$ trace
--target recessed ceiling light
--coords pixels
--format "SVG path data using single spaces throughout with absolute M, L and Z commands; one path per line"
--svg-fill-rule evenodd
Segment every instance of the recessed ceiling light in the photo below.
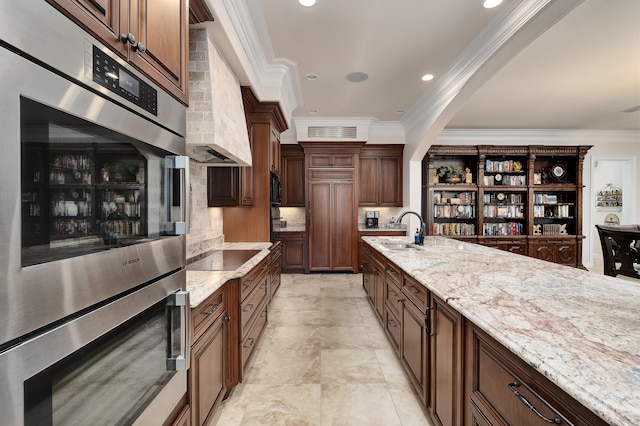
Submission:
M 431 74 L 426 74 L 424 75 L 423 75 L 421 79 L 423 80 L 421 81 L 429 81 L 433 79 L 435 77 Z
M 405 110 L 403 109 L 398 109 L 397 108 L 396 113 L 401 114 L 405 112 Z
M 361 72 L 353 72 L 347 75 L 347 80 L 353 82 L 361 82 L 366 81 L 369 77 L 367 73 Z
M 493 8 L 501 4 L 503 0 L 485 0 L 483 4 L 483 7 L 486 8 Z
M 316 109 L 312 109 L 308 111 L 310 112 L 308 113 L 315 114 L 316 114 L 320 111 Z
M 315 5 L 316 1 L 317 0 L 299 0 L 299 2 L 302 6 L 309 7 Z
M 309 73 L 305 75 L 305 78 L 310 81 L 316 80 L 320 77 L 317 74 L 313 73 Z

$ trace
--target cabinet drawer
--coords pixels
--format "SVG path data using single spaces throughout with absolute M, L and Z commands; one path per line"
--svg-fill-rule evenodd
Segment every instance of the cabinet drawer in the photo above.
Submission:
M 400 269 L 395 265 L 390 262 L 387 262 L 386 273 L 386 278 L 387 282 L 393 282 L 397 286 L 401 288 L 402 286 L 402 273 Z
M 252 291 L 240 305 L 241 329 L 241 339 L 243 339 L 248 331 L 248 325 L 257 313 L 262 303 L 267 299 L 268 289 L 268 277 L 264 274 L 261 281 L 258 285 L 254 286 Z
M 504 424 L 521 426 L 554 424 L 573 425 L 606 425 L 604 422 L 540 374 L 482 332 L 471 326 L 473 330 L 468 336 L 473 339 L 469 352 L 472 358 L 467 360 L 467 371 L 470 375 L 471 382 L 470 399 L 473 405 L 493 424 Z
M 193 337 L 194 341 L 205 331 L 207 327 L 215 321 L 225 310 L 224 295 L 224 291 L 220 289 L 199 305 L 191 310 L 191 314 L 194 333 Z
M 248 273 L 240 279 L 240 299 L 243 300 L 246 298 L 265 275 L 269 266 L 269 259 L 268 257 L 264 259 L 257 265 Z
M 258 341 L 267 322 L 267 305 L 265 301 L 259 308 L 259 312 L 256 319 L 253 323 L 245 337 L 242 339 L 241 348 L 240 346 L 241 351 L 242 369 L 246 368 L 246 364 Z
M 388 281 L 386 288 L 386 296 L 385 298 L 387 307 L 392 311 L 394 315 L 398 318 L 400 317 L 402 308 L 402 304 L 401 300 L 404 299 L 402 292 L 398 286 L 392 281 Z
M 426 312 L 426 308 L 428 304 L 428 295 L 427 290 L 424 286 L 408 275 L 404 275 L 404 282 L 402 292 L 409 300 L 411 300 L 418 309 L 423 312 Z

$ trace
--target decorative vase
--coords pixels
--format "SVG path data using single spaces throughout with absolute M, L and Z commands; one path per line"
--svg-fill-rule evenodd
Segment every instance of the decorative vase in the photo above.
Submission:
M 445 182 L 448 183 L 460 183 L 462 180 L 461 176 L 457 175 L 453 175 L 448 173 L 443 176 Z

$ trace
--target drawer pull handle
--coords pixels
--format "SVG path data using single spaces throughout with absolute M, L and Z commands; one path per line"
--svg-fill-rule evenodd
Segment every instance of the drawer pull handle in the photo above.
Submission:
M 405 287 L 410 291 L 410 292 L 414 294 L 418 294 L 419 292 L 414 286 L 410 285 Z
M 244 309 L 243 307 L 243 312 L 247 312 L 252 310 L 254 306 L 254 304 L 248 304 Z
M 244 348 L 248 348 L 252 346 L 254 343 L 255 339 L 253 338 L 249 338 L 247 341 L 247 342 L 248 343 L 243 346 Z
M 557 417 L 553 418 L 549 418 L 545 416 L 540 412 L 528 401 L 526 397 L 519 393 L 515 388 L 519 387 L 520 385 L 517 381 L 512 383 L 508 384 L 508 387 L 519 400 L 529 409 L 539 417 L 539 418 L 548 423 L 555 424 L 561 424 L 562 420 Z
M 204 316 L 208 316 L 215 312 L 217 309 L 219 305 L 220 304 L 216 304 L 212 305 L 211 309 L 203 313 Z
M 397 294 L 394 290 L 390 290 L 389 293 L 390 295 L 394 297 L 398 295 Z
M 253 282 L 253 280 L 249 280 L 243 284 L 245 288 L 246 287 L 249 287 Z
M 391 327 L 396 328 L 397 326 L 397 324 L 392 320 L 388 320 L 388 325 Z

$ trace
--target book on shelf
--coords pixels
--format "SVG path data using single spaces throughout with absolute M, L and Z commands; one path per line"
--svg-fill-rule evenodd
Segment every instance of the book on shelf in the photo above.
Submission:
M 521 223 L 515 222 L 508 222 L 506 223 L 487 223 L 483 224 L 483 235 L 488 236 L 497 236 L 518 235 L 522 235 L 525 226 Z

